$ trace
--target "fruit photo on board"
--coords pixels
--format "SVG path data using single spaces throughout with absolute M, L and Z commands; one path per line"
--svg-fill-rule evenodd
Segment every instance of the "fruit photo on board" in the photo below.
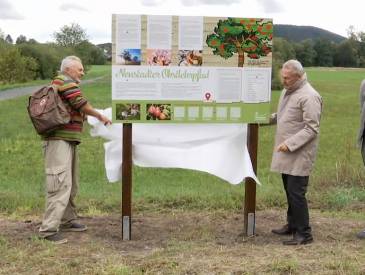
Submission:
M 116 119 L 119 120 L 140 120 L 140 104 L 116 104 Z
M 147 112 L 146 117 L 147 120 L 171 120 L 171 104 L 147 104 L 146 107 Z
M 203 61 L 202 58 L 202 51 L 200 50 L 179 50 L 178 55 L 178 66 L 202 66 Z

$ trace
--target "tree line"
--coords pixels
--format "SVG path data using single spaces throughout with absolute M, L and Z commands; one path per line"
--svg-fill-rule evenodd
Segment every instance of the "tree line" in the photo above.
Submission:
M 43 43 L 39 43 L 33 39 L 27 39 L 24 35 L 20 35 L 14 42 L 10 35 L 6 36 L 0 29 L 0 83 L 6 83 L 23 82 L 35 79 L 49 79 L 53 77 L 59 69 L 60 61 L 65 55 L 77 55 L 82 59 L 86 69 L 92 64 L 99 65 L 106 64 L 107 60 L 107 55 L 102 48 L 92 44 L 89 40 L 85 30 L 77 24 L 73 24 L 64 26 L 58 31 L 53 34 L 55 42 Z M 280 88 L 280 84 L 279 71 L 282 63 L 289 59 L 297 59 L 306 67 L 311 66 L 334 67 L 365 67 L 365 32 L 355 32 L 354 28 L 350 26 L 348 30 L 348 38 L 338 43 L 323 38 L 313 39 L 309 39 L 299 42 L 294 42 L 278 37 L 274 38 L 273 43 L 273 75 L 272 88 L 276 89 Z
M 365 67 L 365 33 L 361 31 L 357 33 L 351 25 L 348 30 L 348 38 L 338 43 L 323 38 L 302 40 L 301 42 L 291 42 L 282 38 L 274 38 L 273 43 L 273 77 L 272 86 L 274 90 L 280 88 L 280 80 L 278 71 L 279 71 L 282 63 L 289 59 L 296 59 L 302 63 L 306 67 L 354 67 L 356 68 Z
M 5 36 L 4 32 L 0 29 L 0 84 L 22 82 L 38 79 L 51 79 L 56 75 L 59 69 L 62 58 L 68 55 L 78 55 L 82 60 L 86 71 L 92 65 L 102 65 L 107 63 L 107 57 L 104 50 L 89 42 L 88 37 L 85 30 L 78 25 L 73 23 L 69 26 L 65 25 L 58 31 L 53 34 L 55 42 L 39 43 L 33 39 L 27 39 L 25 35 L 20 35 L 14 42 L 10 35 Z

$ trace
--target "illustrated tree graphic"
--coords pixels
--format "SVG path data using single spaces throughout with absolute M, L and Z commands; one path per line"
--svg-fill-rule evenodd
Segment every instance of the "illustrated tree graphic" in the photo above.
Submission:
M 214 29 L 214 33 L 208 35 L 206 41 L 208 46 L 213 49 L 213 54 L 218 55 L 226 59 L 231 58 L 236 52 L 238 55 L 238 67 L 243 67 L 244 61 L 244 53 L 246 52 L 248 57 L 254 59 L 258 59 L 263 56 L 267 56 L 272 50 L 272 41 L 273 25 L 271 21 L 266 21 L 263 19 L 230 18 L 229 18 L 225 20 L 219 20 L 216 27 Z

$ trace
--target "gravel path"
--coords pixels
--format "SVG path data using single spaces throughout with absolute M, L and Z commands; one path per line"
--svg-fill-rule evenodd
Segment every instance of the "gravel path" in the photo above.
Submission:
M 45 85 L 37 85 L 38 86 L 23 87 L 15 88 L 2 91 L 0 91 L 0 101 L 14 98 L 25 95 L 29 95 L 33 92 L 40 88 Z M 92 83 L 101 79 L 105 77 L 103 76 L 96 78 L 82 81 L 82 84 Z M 45 82 L 45 84 L 46 86 L 47 82 Z

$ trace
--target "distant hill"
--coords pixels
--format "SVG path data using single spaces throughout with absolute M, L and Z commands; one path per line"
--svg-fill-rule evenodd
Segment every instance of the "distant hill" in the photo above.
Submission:
M 345 37 L 323 29 L 311 26 L 298 26 L 294 25 L 274 24 L 274 37 L 281 37 L 293 42 L 301 42 L 302 40 L 309 39 L 315 40 L 319 38 L 327 39 L 336 43 L 338 43 L 346 39 Z

